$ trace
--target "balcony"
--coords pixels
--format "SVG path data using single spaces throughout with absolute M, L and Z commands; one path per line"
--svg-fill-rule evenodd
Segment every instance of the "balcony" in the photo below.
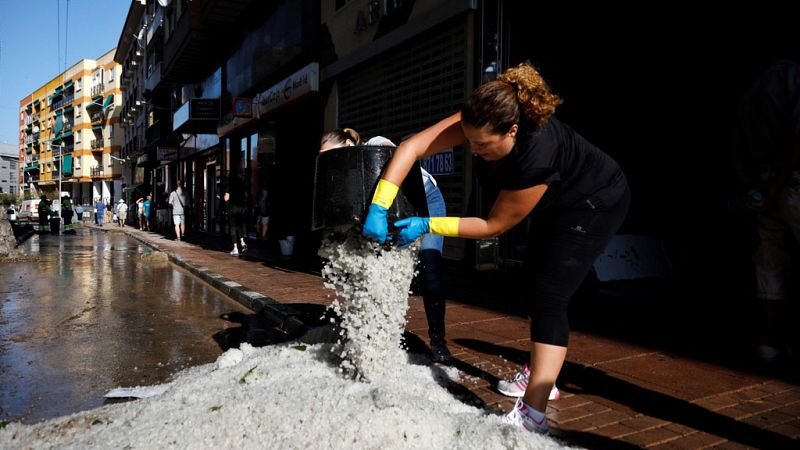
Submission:
M 100 177 L 104 175 L 104 172 L 102 168 L 100 167 L 93 167 L 92 169 L 91 167 L 90 175 L 93 177 Z
M 258 2 L 252 0 L 210 0 L 202 2 L 196 1 L 188 2 L 188 9 L 179 17 L 171 34 L 164 44 L 164 67 L 161 76 L 167 80 L 179 80 L 187 82 L 195 82 L 206 76 L 219 63 L 218 59 L 223 50 L 238 34 L 238 30 L 241 26 L 240 20 L 250 6 Z
M 102 149 L 104 145 L 104 139 L 95 139 L 90 141 L 90 146 L 92 150 Z
M 103 93 L 104 85 L 102 84 L 98 84 L 91 87 L 91 97 L 95 97 L 102 94 Z
M 103 112 L 101 111 L 97 111 L 95 112 L 90 114 L 90 120 L 92 124 L 97 123 L 102 121 L 103 117 Z
M 162 125 L 163 120 L 156 120 L 151 126 L 146 129 L 145 134 L 145 146 L 153 146 L 161 141 L 166 139 L 169 129 L 168 124 Z
M 71 104 L 74 99 L 74 95 L 70 95 L 58 101 L 54 102 L 51 106 L 52 109 L 55 110 L 60 108 L 66 105 Z
M 147 78 L 145 84 L 144 94 L 146 95 L 150 94 L 156 90 L 161 82 L 161 71 L 162 63 L 158 62 L 157 64 L 148 67 L 148 71 Z

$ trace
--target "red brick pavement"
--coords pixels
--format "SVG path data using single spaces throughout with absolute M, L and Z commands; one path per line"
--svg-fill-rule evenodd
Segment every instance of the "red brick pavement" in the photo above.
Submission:
M 548 413 L 553 434 L 572 444 L 595 448 L 731 448 L 800 448 L 800 389 L 797 384 L 764 375 L 730 369 L 690 358 L 587 333 L 573 332 L 561 384 L 562 398 L 549 404 Z M 498 354 L 523 355 L 528 343 L 528 322 L 518 317 L 471 305 L 447 301 L 447 339 L 463 375 L 462 382 L 476 403 L 497 411 L 507 411 L 514 401 L 499 394 L 493 388 L 498 379 L 511 377 L 518 365 Z M 224 253 L 128 228 L 125 232 L 149 242 L 197 267 L 203 267 L 286 305 L 308 304 L 324 306 L 330 302 L 330 294 L 316 275 L 267 266 L 259 262 L 230 257 Z M 411 296 L 407 329 L 422 341 L 427 341 L 427 330 L 422 302 L 418 296 Z

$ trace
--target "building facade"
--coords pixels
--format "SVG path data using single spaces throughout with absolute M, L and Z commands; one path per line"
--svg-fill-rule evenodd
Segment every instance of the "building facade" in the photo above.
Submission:
M 119 65 L 113 61 L 114 49 L 94 60 L 83 59 L 21 101 L 20 126 L 20 162 L 22 166 L 21 189 L 24 195 L 37 196 L 45 194 L 56 196 L 59 191 L 69 193 L 76 202 L 88 204 L 99 198 L 111 202 L 121 197 L 121 169 L 119 157 L 121 138 L 119 127 L 119 106 L 121 98 Z
M 635 192 L 649 201 L 633 203 L 627 226 L 643 230 L 680 220 L 664 207 L 683 197 L 663 188 L 688 160 L 704 170 L 704 191 L 720 190 L 724 182 L 715 153 L 707 151 L 729 134 L 725 128 L 731 93 L 769 59 L 792 53 L 788 32 L 739 34 L 731 27 L 720 42 L 706 39 L 702 21 L 687 20 L 679 9 L 666 12 L 691 39 L 685 45 L 663 39 L 673 31 L 645 21 L 634 23 L 612 8 L 574 10 L 570 7 L 504 0 L 286 0 L 266 3 L 251 0 L 133 1 L 114 58 L 123 65 L 125 191 L 154 194 L 157 203 L 181 181 L 190 190 L 190 228 L 200 231 L 223 233 L 225 225 L 217 217 L 220 197 L 233 181 L 242 182 L 253 217 L 248 220 L 248 232 L 254 232 L 258 197 L 268 190 L 272 207 L 270 231 L 273 240 L 293 234 L 311 256 L 316 250 L 310 229 L 315 160 L 322 132 L 348 126 L 368 137 L 380 134 L 398 142 L 455 112 L 473 89 L 510 67 L 529 60 L 565 101 L 557 116 L 621 163 Z M 438 181 L 451 215 L 487 215 L 494 198 L 483 190 L 474 175 L 475 159 L 463 148 L 453 148 L 421 163 Z M 527 219 L 503 236 L 483 241 L 445 239 L 445 257 L 483 268 L 513 267 L 523 262 L 528 238 Z M 665 125 L 678 119 L 686 133 L 665 132 Z M 687 112 L 686 103 L 667 101 L 685 96 L 696 107 Z M 641 53 L 631 43 L 644 41 L 652 51 Z M 780 13 L 763 14 L 768 20 L 778 20 Z M 583 38 L 574 41 L 563 37 L 566 32 Z M 735 23 L 746 23 L 746 14 L 738 14 Z M 678 189 L 697 189 L 693 182 Z
M 19 150 L 17 145 L 0 141 L 0 194 L 9 194 L 17 198 L 19 191 Z

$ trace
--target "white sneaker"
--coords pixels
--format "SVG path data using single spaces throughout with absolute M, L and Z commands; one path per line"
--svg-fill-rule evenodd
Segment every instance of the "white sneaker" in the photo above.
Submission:
M 237 248 L 235 248 L 229 253 L 233 256 L 239 256 L 239 253 Z
M 533 415 L 538 412 L 524 403 L 521 398 L 517 400 L 515 405 L 511 412 L 503 416 L 502 420 L 504 423 L 521 427 L 530 432 L 534 432 L 547 435 L 549 434 L 548 427 L 548 421 L 546 416 L 542 414 L 539 420 L 535 419 Z
M 498 382 L 497 388 L 500 393 L 507 396 L 520 398 L 523 397 L 527 388 L 530 376 L 530 372 L 529 368 L 526 364 L 515 376 L 512 380 L 502 380 Z M 554 385 L 548 398 L 550 401 L 560 399 L 560 392 L 556 386 Z

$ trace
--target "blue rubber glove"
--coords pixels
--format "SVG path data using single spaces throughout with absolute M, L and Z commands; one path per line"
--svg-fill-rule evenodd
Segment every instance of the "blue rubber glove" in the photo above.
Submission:
M 387 213 L 387 208 L 374 203 L 369 206 L 367 217 L 365 219 L 362 234 L 366 237 L 375 240 L 380 243 L 384 243 L 387 239 L 388 232 Z
M 399 229 L 397 236 L 399 248 L 404 248 L 408 246 L 421 236 L 429 232 L 430 227 L 429 226 L 430 218 L 410 217 L 395 222 L 395 227 Z

